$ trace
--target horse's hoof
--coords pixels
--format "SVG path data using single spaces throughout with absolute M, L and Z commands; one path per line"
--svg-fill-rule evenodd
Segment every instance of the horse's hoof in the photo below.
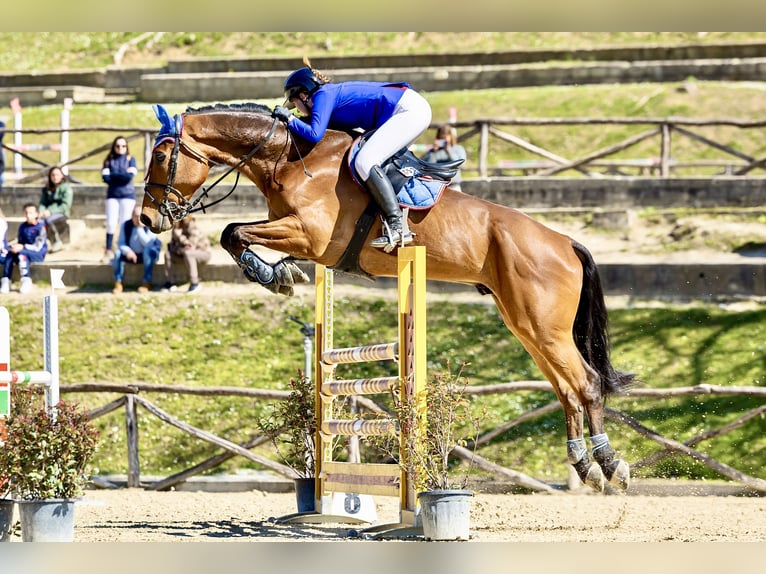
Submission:
M 609 482 L 614 486 L 624 491 L 625 491 L 629 488 L 630 480 L 630 468 L 627 462 L 618 459 L 612 462 L 611 469 L 612 473 Z
M 282 260 L 273 265 L 274 271 L 276 276 L 276 280 L 279 284 L 284 285 L 307 284 L 311 281 L 307 274 L 296 264 L 290 261 Z
M 603 492 L 605 488 L 605 478 L 603 472 L 600 467 L 596 462 L 592 462 L 589 467 L 584 483 L 597 492 Z

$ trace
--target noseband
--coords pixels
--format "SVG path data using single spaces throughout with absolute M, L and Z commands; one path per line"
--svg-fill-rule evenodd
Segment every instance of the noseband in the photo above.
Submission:
M 271 137 L 279 120 L 275 118 L 265 138 L 237 163 L 232 166 L 207 188 L 202 187 L 202 193 L 188 201 L 180 191 L 173 187 L 178 163 L 178 157 L 181 146 L 197 159 L 209 165 L 225 165 L 214 162 L 182 140 L 180 127 L 181 119 L 176 115 L 175 120 L 176 129 L 159 139 L 159 144 L 169 138 L 173 139 L 173 145 L 168 172 L 168 179 L 166 184 L 161 184 L 149 181 L 145 182 L 144 191 L 161 215 L 169 218 L 171 222 L 176 222 L 181 220 L 191 213 L 202 211 L 221 202 L 233 193 L 239 182 L 240 173 L 237 171 L 235 183 L 231 189 L 220 198 L 206 204 L 201 203 L 208 197 L 209 192 L 233 171 L 237 170 L 259 152 Z M 148 192 L 148 188 L 161 188 L 165 192 L 159 203 L 156 198 Z

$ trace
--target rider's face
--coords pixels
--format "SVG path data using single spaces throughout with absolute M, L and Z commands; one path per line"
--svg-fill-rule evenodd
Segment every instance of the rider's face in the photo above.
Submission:
M 304 92 L 297 94 L 293 99 L 292 97 L 290 101 L 294 103 L 299 112 L 304 115 L 309 115 L 311 111 L 311 103 L 310 96 Z

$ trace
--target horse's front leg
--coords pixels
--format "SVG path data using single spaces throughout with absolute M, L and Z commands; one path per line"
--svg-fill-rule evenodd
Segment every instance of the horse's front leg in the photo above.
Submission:
M 270 222 L 266 220 L 258 222 L 229 224 L 222 233 L 221 244 L 231 256 L 249 280 L 261 284 L 273 293 L 290 296 L 294 294 L 293 285 L 310 282 L 309 278 L 292 260 L 285 258 L 273 264 L 267 262 L 248 248 L 255 243 L 272 249 L 283 251 L 302 243 L 298 235 L 302 230 L 299 225 L 285 225 L 285 221 Z M 293 237 L 288 245 L 285 240 L 292 232 Z

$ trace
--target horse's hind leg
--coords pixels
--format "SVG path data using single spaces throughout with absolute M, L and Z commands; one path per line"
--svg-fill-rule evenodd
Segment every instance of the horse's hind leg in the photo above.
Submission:
M 561 341 L 554 354 L 553 348 L 537 361 L 538 365 L 549 364 L 552 375 L 545 369 L 546 375 L 552 383 L 563 405 L 567 422 L 567 458 L 585 484 L 599 491 L 604 489 L 606 481 L 623 490 L 627 490 L 630 480 L 630 469 L 628 463 L 615 457 L 615 452 L 610 444 L 603 425 L 603 399 L 599 375 L 583 361 L 573 342 Z M 589 456 L 583 433 L 583 414 L 587 415 L 593 462 Z M 574 365 L 573 360 L 579 360 L 582 369 L 567 369 L 565 365 Z M 568 356 L 573 359 L 565 359 L 561 353 L 563 348 L 569 348 Z M 572 381 L 581 381 L 577 387 L 572 387 Z
M 591 437 L 592 455 L 602 469 L 607 480 L 613 485 L 622 490 L 627 490 L 630 482 L 630 468 L 627 462 L 620 459 L 615 459 L 615 451 L 610 445 L 608 437 L 601 423 L 599 432 L 594 432 L 594 428 L 593 421 L 603 421 L 603 404 L 598 409 L 598 413 L 591 413 L 592 409 L 588 409 L 588 418 L 591 431 Z
M 579 391 L 573 393 L 576 397 L 575 414 L 578 418 L 577 424 L 570 424 L 567 420 L 567 458 L 584 483 L 600 491 L 604 489 L 604 479 L 622 490 L 627 490 L 630 480 L 630 467 L 625 461 L 614 458 L 615 453 L 604 430 L 604 399 L 601 389 L 600 378 L 581 358 L 582 374 L 568 380 L 579 380 L 587 382 L 579 386 Z M 583 407 L 588 418 L 588 429 L 590 433 L 591 453 L 596 462 L 590 460 L 582 431 Z
M 597 403 L 601 400 L 598 374 L 585 363 L 575 344 L 572 334 L 572 317 L 566 314 L 566 309 L 576 309 L 579 293 L 574 289 L 569 293 L 561 289 L 554 294 L 548 285 L 548 299 L 543 300 L 533 295 L 525 297 L 523 301 L 505 301 L 495 296 L 496 302 L 507 326 L 519 339 L 535 361 L 543 374 L 550 382 L 564 410 L 567 435 L 566 451 L 567 459 L 584 483 L 600 493 L 605 487 L 604 474 L 599 464 L 591 459 L 584 436 L 584 406 Z M 524 309 L 525 313 L 509 313 L 510 306 L 516 309 Z M 533 294 L 536 290 L 528 289 L 527 294 Z
M 567 418 L 567 458 L 585 484 L 599 491 L 604 490 L 605 480 L 624 491 L 628 489 L 630 478 L 629 465 L 623 460 L 615 459 L 615 452 L 609 442 L 603 423 L 603 395 L 598 374 L 583 361 L 573 342 L 562 342 L 559 348 L 570 347 L 570 353 L 573 357 L 572 349 L 579 358 L 582 369 L 564 369 L 556 367 L 561 364 L 561 357 L 551 365 L 554 375 L 548 376 L 554 387 L 563 405 Z M 587 415 L 591 446 L 591 453 L 595 463 L 589 457 L 583 434 L 583 407 Z M 548 353 L 537 364 L 549 363 L 555 355 Z M 582 381 L 573 392 L 571 381 Z M 578 419 L 570 423 L 571 412 Z
M 605 487 L 605 477 L 601 466 L 590 458 L 584 435 L 583 416 L 583 394 L 573 386 L 572 381 L 591 381 L 594 375 L 583 364 L 573 342 L 568 343 L 564 340 L 557 344 L 550 346 L 546 352 L 538 348 L 530 352 L 541 370 L 551 383 L 564 411 L 567 435 L 566 450 L 567 459 L 583 483 L 601 493 Z M 565 348 L 569 352 L 561 352 Z

